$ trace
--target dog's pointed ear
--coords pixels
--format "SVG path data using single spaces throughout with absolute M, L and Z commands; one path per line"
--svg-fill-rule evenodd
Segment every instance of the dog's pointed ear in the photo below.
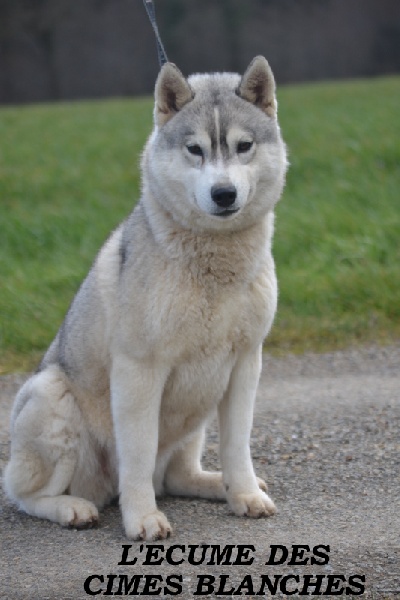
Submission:
M 263 110 L 267 115 L 272 117 L 276 116 L 277 109 L 277 105 L 275 97 L 275 82 L 273 74 L 267 60 L 262 56 L 258 56 L 254 58 L 245 72 L 238 87 L 238 95 Z
M 165 63 L 161 69 L 156 82 L 155 89 L 155 121 L 158 126 L 162 126 L 179 111 L 183 108 L 183 106 L 193 99 L 193 92 L 185 78 L 177 67 L 172 63 Z

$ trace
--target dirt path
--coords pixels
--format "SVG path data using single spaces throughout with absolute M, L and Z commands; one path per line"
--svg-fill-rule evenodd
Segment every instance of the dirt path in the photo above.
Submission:
M 266 360 L 260 388 L 253 435 L 253 455 L 258 474 L 268 480 L 270 492 L 280 512 L 269 520 L 238 519 L 230 514 L 226 505 L 204 501 L 166 498 L 159 502 L 174 527 L 174 535 L 159 551 L 160 565 L 143 565 L 148 545 L 133 544 L 128 559 L 138 558 L 135 565 L 118 565 L 122 557 L 122 545 L 128 543 L 124 537 L 117 505 L 105 509 L 98 529 L 78 532 L 65 530 L 56 525 L 21 514 L 0 495 L 0 599 L 77 599 L 91 597 L 84 591 L 84 582 L 92 575 L 100 576 L 87 581 L 88 591 L 111 595 L 141 595 L 147 597 L 172 595 L 182 588 L 177 597 L 188 599 L 200 597 L 195 591 L 203 592 L 203 597 L 234 595 L 250 597 L 270 596 L 276 583 L 276 597 L 282 597 L 293 590 L 324 593 L 333 598 L 342 590 L 347 597 L 354 597 L 365 587 L 364 598 L 400 598 L 400 344 L 389 348 L 348 351 L 328 355 Z M 22 377 L 0 378 L 0 463 L 2 468 L 8 455 L 8 416 L 14 392 Z M 294 564 L 265 565 L 271 554 L 271 545 L 281 545 L 288 549 L 288 561 L 294 545 L 310 546 L 298 550 Z M 234 546 L 230 558 L 228 547 L 221 565 L 208 547 L 203 564 L 189 564 L 199 559 L 200 544 L 215 545 L 221 550 L 228 545 Z M 210 468 L 218 465 L 216 429 L 211 429 L 204 463 Z M 166 550 L 179 544 L 169 555 L 170 561 L 184 561 L 178 565 L 167 564 Z M 135 592 L 134 575 L 141 575 Z M 237 545 L 251 546 L 239 551 Z M 311 564 L 312 560 L 325 564 Z

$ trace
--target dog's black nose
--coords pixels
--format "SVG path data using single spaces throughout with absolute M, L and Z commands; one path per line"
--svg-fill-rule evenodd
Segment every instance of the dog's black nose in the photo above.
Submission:
M 235 186 L 224 186 L 214 185 L 211 190 L 211 195 L 212 199 L 218 206 L 223 208 L 227 208 L 233 205 L 236 199 L 237 193 Z

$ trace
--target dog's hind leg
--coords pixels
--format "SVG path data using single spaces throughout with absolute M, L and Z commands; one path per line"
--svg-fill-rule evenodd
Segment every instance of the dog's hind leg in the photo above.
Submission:
M 20 508 L 31 515 L 57 522 L 65 526 L 81 527 L 94 525 L 98 518 L 98 512 L 96 506 L 88 500 L 68 495 L 67 492 L 75 472 L 79 457 L 79 447 L 85 434 L 81 414 L 74 397 L 69 391 L 64 377 L 57 367 L 51 366 L 30 378 L 21 389 L 17 397 L 12 417 L 12 431 L 11 458 L 5 470 L 4 479 L 6 493 Z
M 221 472 L 203 470 L 201 464 L 201 457 L 204 444 L 205 429 L 203 428 L 192 436 L 184 445 L 180 447 L 174 452 L 165 472 L 164 488 L 167 493 L 179 496 L 197 497 L 216 500 L 226 500 L 226 492 Z M 260 489 L 267 492 L 267 485 L 263 479 L 257 477 L 257 482 Z
M 226 493 L 223 485 L 222 474 L 219 472 L 214 472 L 204 471 L 201 466 L 201 458 L 204 442 L 205 430 L 203 428 L 197 432 L 182 446 L 177 449 L 172 456 L 166 470 L 165 479 L 165 489 L 167 493 L 180 496 L 200 497 L 209 499 L 222 500 L 226 500 Z

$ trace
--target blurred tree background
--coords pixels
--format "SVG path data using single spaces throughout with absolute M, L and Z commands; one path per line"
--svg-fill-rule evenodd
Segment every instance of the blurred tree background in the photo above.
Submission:
M 400 0 L 155 0 L 160 32 L 170 60 L 176 63 L 184 73 L 225 70 L 242 71 L 255 54 L 264 54 L 270 61 L 279 83 L 316 80 L 375 76 L 380 74 L 400 72 Z M 148 94 L 152 91 L 158 68 L 154 37 L 141 0 L 0 0 L 0 103 L 14 103 Z

